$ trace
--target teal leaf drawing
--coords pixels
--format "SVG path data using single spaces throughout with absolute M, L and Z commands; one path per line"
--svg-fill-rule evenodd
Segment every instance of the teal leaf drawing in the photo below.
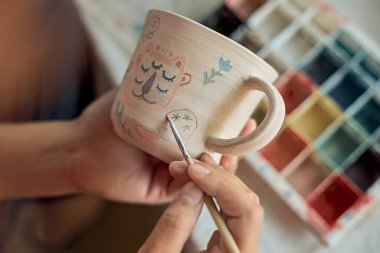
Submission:
M 208 74 L 205 70 L 204 74 L 203 83 L 204 85 L 207 84 L 208 76 Z

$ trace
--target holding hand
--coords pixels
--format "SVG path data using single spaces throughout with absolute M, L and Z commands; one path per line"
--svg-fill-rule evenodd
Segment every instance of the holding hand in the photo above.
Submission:
M 257 195 L 252 191 L 237 177 L 217 164 L 209 155 L 202 155 L 201 161 L 189 166 L 184 162 L 172 162 L 169 167 L 171 175 L 179 182 L 187 184 L 181 190 L 175 199 L 161 217 L 152 233 L 139 251 L 140 253 L 151 252 L 157 252 L 174 253 L 181 252 L 184 245 L 197 221 L 203 202 L 203 191 L 216 199 L 221 208 L 222 213 L 226 223 L 235 239 L 242 253 L 252 253 L 257 252 L 260 227 L 263 217 L 263 210 L 260 204 Z M 215 231 L 208 244 L 207 248 L 204 252 L 212 253 L 221 252 L 228 252 L 222 240 L 218 231 Z
M 117 136 L 113 128 L 110 118 L 111 107 L 117 90 L 114 89 L 90 105 L 74 124 L 72 136 L 75 136 L 75 144 L 73 150 L 74 161 L 70 162 L 69 173 L 76 190 L 80 192 L 93 193 L 109 199 L 128 202 L 157 204 L 158 203 L 165 203 L 172 200 L 184 183 L 173 179 L 169 172 L 167 164 L 162 162 L 148 154 L 140 150 Z M 222 156 L 221 165 L 232 172 L 237 169 L 238 158 L 234 156 Z M 255 127 L 255 123 L 252 119 L 248 121 L 241 134 L 244 135 L 250 133 Z

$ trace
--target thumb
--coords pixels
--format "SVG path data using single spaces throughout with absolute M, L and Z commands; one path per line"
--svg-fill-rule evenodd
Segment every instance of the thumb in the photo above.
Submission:
M 139 251 L 139 253 L 151 252 L 160 253 L 177 253 L 182 251 L 182 249 L 198 219 L 203 202 L 203 192 L 193 183 L 189 181 L 181 190 L 176 198 L 165 211 L 159 220 L 154 229 Z

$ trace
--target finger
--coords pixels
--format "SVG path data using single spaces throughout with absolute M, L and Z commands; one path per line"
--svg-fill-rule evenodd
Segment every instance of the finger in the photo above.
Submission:
M 223 155 L 220 162 L 220 165 L 230 172 L 235 173 L 238 167 L 238 157 L 233 155 Z M 256 121 L 252 119 L 249 119 L 245 125 L 240 133 L 240 136 L 243 136 L 248 134 L 252 132 L 256 127 Z
M 190 179 L 187 172 L 188 166 L 188 164 L 184 161 L 174 161 L 169 164 L 169 171 L 171 175 L 175 180 L 180 182 L 185 183 L 190 181 Z
M 243 128 L 240 133 L 240 136 L 244 136 L 252 132 L 257 126 L 257 124 L 255 120 L 251 118 L 247 121 L 247 122 Z
M 242 252 L 255 252 L 259 236 L 259 230 L 263 217 L 263 210 L 259 203 L 259 200 L 256 194 L 249 189 L 241 180 L 231 173 L 221 168 L 220 166 L 203 162 L 197 162 L 194 164 L 189 166 L 188 173 L 191 179 L 205 192 L 213 197 L 215 197 L 221 209 L 226 216 L 226 222 L 232 233 Z M 202 155 L 201 161 L 209 160 L 208 155 Z
M 201 157 L 200 161 L 206 162 L 206 163 L 210 164 L 217 165 L 216 161 L 208 154 L 204 153 L 206 154 L 202 154 Z M 199 161 L 197 160 L 198 161 L 193 161 L 195 162 Z
M 193 183 L 189 181 L 181 190 L 177 197 L 169 206 L 162 215 L 154 229 L 142 247 L 140 248 L 139 253 L 152 252 L 158 253 L 177 252 L 181 252 L 181 251 L 191 232 L 199 216 L 203 201 L 203 192 Z
M 219 248 L 219 252 L 221 252 L 221 250 L 219 246 L 220 244 L 219 245 L 220 238 L 220 234 L 218 230 L 216 230 L 212 235 L 207 245 L 207 252 L 218 252 L 216 248 Z
M 238 178 L 218 165 L 209 163 L 211 156 L 207 154 L 203 154 L 200 159 L 201 161 L 189 166 L 188 171 L 189 177 L 204 191 L 211 196 L 216 198 L 224 213 L 229 216 L 236 216 L 245 211 L 241 208 L 251 209 L 249 206 L 244 204 L 246 197 L 253 192 Z M 258 197 L 255 195 L 255 204 L 258 204 Z
M 238 167 L 238 157 L 233 155 L 223 155 L 221 159 L 220 164 L 223 168 L 232 173 L 235 173 Z

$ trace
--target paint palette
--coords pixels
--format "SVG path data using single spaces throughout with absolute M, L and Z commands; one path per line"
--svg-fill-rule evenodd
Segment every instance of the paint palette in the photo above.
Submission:
M 248 19 L 247 24 L 239 28 L 232 34 L 232 38 L 260 56 L 274 67 L 281 75 L 276 84 L 285 101 L 287 115 L 282 130 L 272 142 L 258 152 L 247 155 L 246 159 L 252 166 L 307 224 L 327 243 L 334 243 L 380 202 L 380 60 L 380 50 L 356 28 L 349 24 L 325 2 L 308 0 L 288 0 L 286 1 L 268 1 Z M 264 100 L 252 116 L 260 123 L 265 115 L 266 104 Z

